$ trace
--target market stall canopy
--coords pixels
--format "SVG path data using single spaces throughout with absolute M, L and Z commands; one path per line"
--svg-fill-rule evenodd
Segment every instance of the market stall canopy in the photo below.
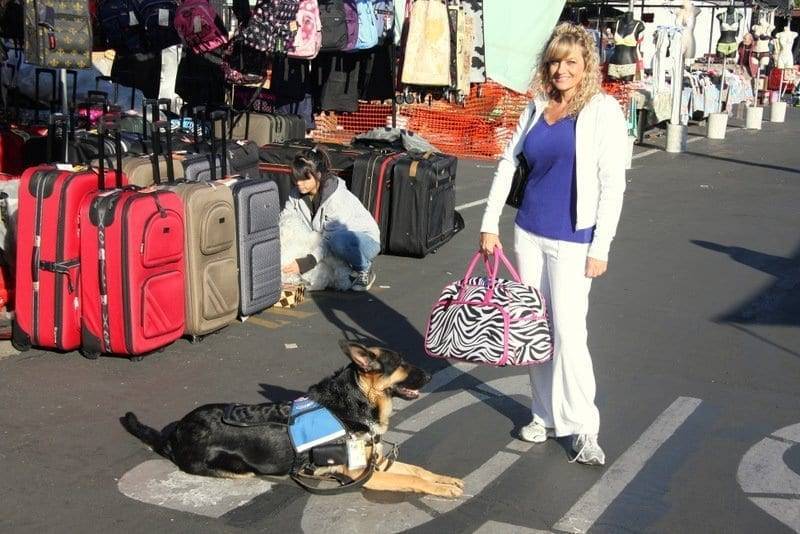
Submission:
M 528 91 L 543 46 L 557 22 L 565 4 L 565 0 L 551 0 L 535 3 L 528 0 L 505 0 L 501 2 L 485 2 L 484 7 L 484 22 L 486 65 L 488 77 L 513 90 L 523 93 Z

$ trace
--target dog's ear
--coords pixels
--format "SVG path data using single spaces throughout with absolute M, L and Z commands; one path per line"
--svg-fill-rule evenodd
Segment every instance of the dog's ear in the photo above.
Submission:
M 379 371 L 380 367 L 375 354 L 366 347 L 358 343 L 345 340 L 341 340 L 339 344 L 345 354 L 361 369 L 366 372 L 375 371 Z

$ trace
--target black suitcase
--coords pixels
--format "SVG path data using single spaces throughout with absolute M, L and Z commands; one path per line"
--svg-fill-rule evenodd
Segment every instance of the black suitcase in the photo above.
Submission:
M 455 183 L 457 168 L 457 158 L 449 155 L 414 152 L 404 154 L 394 165 L 391 189 L 391 200 L 389 229 L 386 250 L 388 254 L 401 256 L 422 257 L 435 251 L 449 240 L 464 227 L 463 219 L 455 210 Z
M 379 226 L 381 236 L 381 252 L 387 250 L 388 238 L 390 231 L 390 219 L 393 170 L 396 162 L 403 157 L 403 153 L 388 151 L 372 151 L 358 157 L 354 163 L 350 187 L 351 192 L 357 197 L 372 215 Z
M 279 216 L 282 206 L 279 202 L 278 185 L 268 180 L 242 178 L 235 181 L 231 186 L 233 196 L 237 228 L 237 246 L 238 250 L 240 303 L 239 315 L 244 318 L 271 306 L 280 299 L 281 287 L 279 223 Z

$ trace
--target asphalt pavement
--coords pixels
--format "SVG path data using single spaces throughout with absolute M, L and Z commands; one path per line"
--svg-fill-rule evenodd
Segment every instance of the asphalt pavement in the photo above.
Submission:
M 112 357 L 89 361 L 76 354 L 0 351 L 0 532 L 436 532 L 800 532 L 800 186 L 800 110 L 790 109 L 785 124 L 764 123 L 763 131 L 743 130 L 734 120 L 725 141 L 708 141 L 694 128 L 685 154 L 668 154 L 659 150 L 660 137 L 635 150 L 621 222 L 606 275 L 592 285 L 588 336 L 594 362 L 601 419 L 600 441 L 608 455 L 605 469 L 570 464 L 566 439 L 533 446 L 517 440 L 518 429 L 529 421 L 529 387 L 525 370 L 454 365 L 424 356 L 421 342 L 428 311 L 444 285 L 461 274 L 476 248 L 478 227 L 494 164 L 460 161 L 456 195 L 467 228 L 437 253 L 421 260 L 383 256 L 376 261 L 378 280 L 369 294 L 318 292 L 295 309 L 267 311 L 194 344 L 182 340 L 138 363 Z M 336 343 L 343 338 L 389 346 L 435 374 L 423 398 L 396 406 L 390 439 L 400 443 L 400 459 L 467 480 L 466 495 L 458 500 L 369 492 L 329 497 L 310 496 L 285 480 L 224 481 L 184 475 L 124 431 L 117 419 L 130 409 L 149 425 L 162 427 L 202 403 L 292 399 L 346 362 Z M 514 214 L 507 209 L 501 221 L 501 238 L 510 250 Z

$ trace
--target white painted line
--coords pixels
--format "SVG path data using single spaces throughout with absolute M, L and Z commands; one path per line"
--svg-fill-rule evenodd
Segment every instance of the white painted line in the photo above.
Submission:
M 531 442 L 527 442 L 520 439 L 519 440 L 515 440 L 509 443 L 506 447 L 508 449 L 519 452 L 526 452 L 532 448 L 535 444 Z
M 750 499 L 752 502 L 796 532 L 800 532 L 800 499 L 766 498 L 759 497 Z
M 800 475 L 786 464 L 785 459 L 788 451 L 800 443 L 800 422 L 778 430 L 749 449 L 740 462 L 737 474 L 737 479 L 744 492 L 750 494 L 748 498 L 757 506 L 795 531 L 800 533 Z
M 779 441 L 771 438 L 765 438 L 749 450 L 742 459 L 737 474 L 737 479 L 744 492 L 758 494 L 787 494 L 796 496 L 800 499 L 800 476 L 789 467 L 783 459 L 785 455 L 794 445 L 790 442 Z
M 588 530 L 633 479 L 655 453 L 675 432 L 697 408 L 703 402 L 697 398 L 679 397 L 652 423 L 630 448 L 625 451 L 605 472 L 602 476 L 554 526 L 553 529 L 572 533 L 583 533 Z
M 171 509 L 216 518 L 249 502 L 254 498 L 270 490 L 274 484 L 259 478 L 225 479 L 190 475 L 181 471 L 170 461 L 163 459 L 145 461 L 127 472 L 118 482 L 118 488 L 120 492 L 130 498 L 146 503 Z
M 472 202 L 466 203 L 455 207 L 456 210 L 461 210 L 481 205 L 486 203 L 488 199 L 486 198 Z
M 465 488 L 464 486 L 465 497 L 473 496 L 473 490 L 482 491 L 502 474 L 514 463 L 519 459 L 519 455 L 512 453 L 500 451 L 480 467 L 464 478 Z M 423 499 L 429 507 L 441 513 L 446 513 L 454 509 L 463 503 L 462 499 L 439 499 L 425 495 Z
M 406 432 L 417 432 L 434 422 L 447 416 L 471 404 L 490 398 L 489 396 L 477 391 L 463 391 L 452 396 L 443 399 L 427 409 L 407 419 L 397 426 L 397 429 Z
M 796 443 L 800 444 L 800 423 L 785 427 L 775 432 L 773 435 L 786 440 L 793 441 Z
M 549 534 L 549 531 L 533 529 L 517 525 L 495 521 L 487 521 L 472 534 Z

